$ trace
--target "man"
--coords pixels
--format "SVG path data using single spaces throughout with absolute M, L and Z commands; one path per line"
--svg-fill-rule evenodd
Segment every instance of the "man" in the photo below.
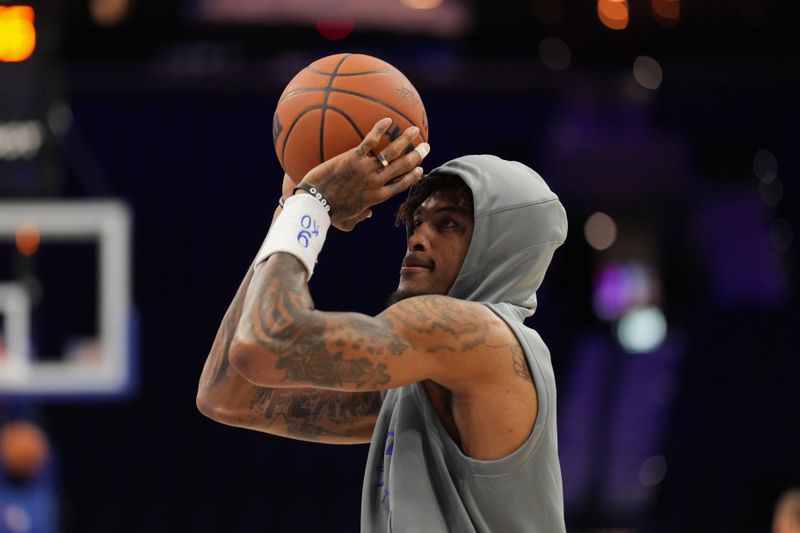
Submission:
M 411 127 L 379 154 L 371 153 L 391 121 L 379 121 L 359 147 L 314 168 L 303 180 L 307 190 L 288 198 L 224 319 L 201 378 L 197 407 L 206 415 L 220 422 L 293 438 L 331 443 L 371 443 L 362 493 L 362 532 L 564 532 L 561 475 L 557 457 L 555 385 L 547 348 L 537 333 L 521 323 L 536 308 L 536 293 L 555 250 L 565 240 L 567 223 L 563 207 L 541 178 L 527 167 L 491 156 L 469 156 L 451 161 L 422 179 L 419 165 L 429 149 L 424 142 L 409 152 L 418 131 Z M 331 313 L 314 310 L 307 284 L 328 223 L 321 206 L 331 204 L 330 223 L 346 231 L 370 215 L 369 208 L 416 183 L 398 215 L 408 229 L 408 246 L 393 304 L 375 318 L 355 313 Z

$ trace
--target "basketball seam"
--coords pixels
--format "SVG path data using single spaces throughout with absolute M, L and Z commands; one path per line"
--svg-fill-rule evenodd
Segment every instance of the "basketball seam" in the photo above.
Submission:
M 291 125 L 288 129 L 284 138 L 283 145 L 281 149 L 281 161 L 285 163 L 285 151 L 288 140 L 293 129 L 300 119 L 307 114 L 313 110 L 322 109 L 322 105 L 316 105 L 305 109 L 295 118 Z
M 342 110 L 336 107 L 330 106 L 329 109 L 338 113 L 345 118 L 348 122 L 354 129 L 359 137 L 359 139 L 363 139 L 364 135 L 360 130 L 354 121 Z
M 396 113 L 407 121 L 411 124 L 416 126 L 416 123 L 406 115 L 398 109 L 394 107 L 383 101 L 365 94 L 360 93 L 343 89 L 338 89 L 334 88 L 332 91 L 346 94 L 365 99 L 373 102 L 383 106 L 387 108 Z
M 325 97 L 322 106 L 320 129 L 320 140 L 319 144 L 320 164 L 324 161 L 324 137 L 325 115 L 328 106 L 327 105 L 335 78 L 337 77 L 337 73 L 339 69 L 345 61 L 352 54 L 345 54 L 339 61 L 334 68 L 325 91 Z
M 325 87 L 319 87 L 317 88 L 305 88 L 297 89 L 282 97 L 278 102 L 281 103 L 289 98 L 303 93 L 319 91 L 326 91 Z
M 411 124 L 416 125 L 416 123 L 403 113 L 396 108 L 385 102 L 372 96 L 354 91 L 334 87 L 328 88 L 319 87 L 321 88 L 305 88 L 294 91 L 285 97 L 282 101 L 300 93 L 326 91 L 326 102 L 327 100 L 327 96 L 331 93 L 340 93 L 362 98 L 366 99 L 379 104 L 393 111 L 405 119 Z
M 373 74 L 379 73 L 392 74 L 396 74 L 395 72 L 388 70 L 373 70 L 369 71 L 365 71 L 352 73 L 337 73 L 336 76 L 353 76 Z M 322 71 L 310 66 L 309 65 L 306 69 L 317 74 L 324 75 L 332 75 L 332 73 Z
M 303 93 L 319 91 L 325 91 L 327 87 L 305 87 L 296 89 L 287 94 L 283 95 L 280 99 L 278 103 L 279 104 L 290 98 Z M 342 91 L 342 89 L 338 89 L 332 86 L 331 91 Z M 336 77 L 349 76 L 349 74 L 337 74 Z M 379 73 L 394 74 L 390 72 L 374 71 Z

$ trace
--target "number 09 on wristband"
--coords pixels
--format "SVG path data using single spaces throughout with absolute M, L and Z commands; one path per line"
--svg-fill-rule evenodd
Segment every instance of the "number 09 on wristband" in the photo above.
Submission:
M 309 280 L 313 272 L 315 263 L 324 243 L 330 224 L 330 218 L 324 206 L 315 198 L 308 194 L 298 194 L 290 197 L 285 200 L 283 209 L 271 227 L 265 240 L 254 261 L 254 267 L 266 260 L 273 254 L 279 252 L 288 253 L 296 257 L 306 268 Z

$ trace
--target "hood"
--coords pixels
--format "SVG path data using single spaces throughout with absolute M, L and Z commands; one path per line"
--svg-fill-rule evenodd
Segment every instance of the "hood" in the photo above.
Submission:
M 564 242 L 567 234 L 567 220 L 564 207 L 539 174 L 523 164 L 488 155 L 470 155 L 453 160 L 435 169 L 430 173 L 445 173 L 455 175 L 462 179 L 472 191 L 474 203 L 474 229 L 471 243 L 460 273 L 447 295 L 466 300 L 493 303 L 505 303 L 513 305 L 520 319 L 534 314 L 537 304 L 536 293 L 542 282 L 555 250 Z

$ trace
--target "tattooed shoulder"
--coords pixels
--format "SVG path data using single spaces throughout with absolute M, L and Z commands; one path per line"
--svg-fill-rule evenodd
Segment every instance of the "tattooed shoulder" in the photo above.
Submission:
M 529 382 L 533 383 L 533 381 L 523 349 L 518 344 L 514 343 L 509 346 L 509 350 L 511 354 L 512 358 L 513 372 L 519 377 Z
M 500 324 L 499 319 L 493 320 L 486 308 L 480 304 L 440 295 L 425 295 L 404 300 L 386 310 L 381 316 L 391 323 L 401 328 L 412 335 L 418 348 L 426 352 L 457 351 L 464 352 L 492 344 L 492 332 Z

